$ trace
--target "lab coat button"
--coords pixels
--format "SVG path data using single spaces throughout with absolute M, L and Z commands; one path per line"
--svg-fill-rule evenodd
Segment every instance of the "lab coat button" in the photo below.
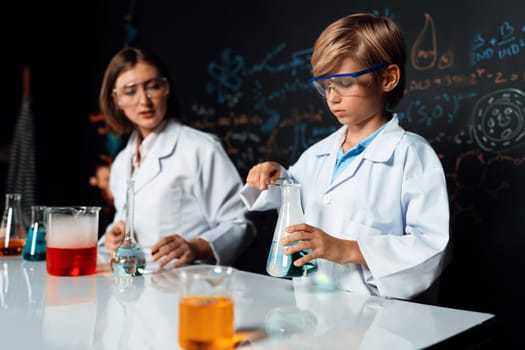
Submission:
M 327 194 L 323 196 L 323 202 L 325 205 L 329 205 L 331 203 L 332 199 L 330 194 Z

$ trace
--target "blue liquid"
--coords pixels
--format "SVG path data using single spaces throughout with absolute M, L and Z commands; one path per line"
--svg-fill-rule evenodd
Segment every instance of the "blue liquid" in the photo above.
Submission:
M 145 257 L 142 248 L 139 246 L 121 247 L 116 250 L 113 258 L 111 262 L 114 274 L 118 277 L 119 276 L 123 277 L 126 276 L 139 276 L 143 274 L 145 269 L 146 263 Z
M 30 227 L 24 246 L 22 250 L 22 259 L 29 261 L 42 261 L 46 259 L 46 242 L 45 237 L 46 231 L 43 229 L 39 229 L 36 233 L 36 238 L 35 236 L 34 229 Z
M 317 265 L 313 260 L 299 267 L 295 266 L 292 262 L 306 255 L 308 252 L 304 250 L 294 253 L 291 255 L 284 255 L 283 250 L 284 246 L 279 245 L 279 244 L 273 240 L 268 257 L 266 269 L 269 275 L 276 277 L 297 277 L 306 276 L 317 270 Z

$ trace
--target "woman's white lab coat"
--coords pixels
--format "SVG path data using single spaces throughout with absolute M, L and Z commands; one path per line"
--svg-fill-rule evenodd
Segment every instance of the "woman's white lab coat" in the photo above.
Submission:
M 217 264 L 232 264 L 237 256 L 251 241 L 255 234 L 252 225 L 245 217 L 246 211 L 239 194 L 242 184 L 239 174 L 216 136 L 200 131 L 170 120 L 159 134 L 152 147 L 134 177 L 135 183 L 135 217 L 134 226 L 137 240 L 145 250 L 146 255 L 150 256 L 150 247 L 162 237 L 178 233 L 187 240 L 200 237 L 210 242 Z M 135 146 L 132 134 L 126 147 L 116 157 L 111 167 L 110 188 L 114 196 L 116 213 L 113 223 L 109 227 L 119 220 L 125 220 L 125 208 L 127 181 L 132 175 L 132 153 Z M 103 244 L 103 236 L 98 243 Z
M 395 115 L 366 149 L 332 182 L 337 152 L 345 137 L 346 125 L 307 149 L 289 170 L 281 169 L 281 177 L 290 177 L 301 184 L 301 196 L 307 224 L 318 227 L 329 234 L 342 239 L 357 240 L 367 265 L 353 264 L 340 265 L 318 258 L 319 268 L 317 274 L 326 274 L 332 280 L 339 281 L 343 289 L 360 293 L 407 299 L 412 298 L 427 289 L 442 271 L 445 251 L 449 238 L 449 205 L 445 175 L 440 161 L 430 144 L 423 138 L 400 127 Z M 245 185 L 241 193 L 244 202 L 250 210 L 265 210 L 278 207 L 280 203 L 280 190 L 260 191 Z

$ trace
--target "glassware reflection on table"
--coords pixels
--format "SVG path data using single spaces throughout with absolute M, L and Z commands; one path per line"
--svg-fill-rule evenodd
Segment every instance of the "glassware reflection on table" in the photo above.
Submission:
M 234 307 L 233 294 L 234 268 L 216 265 L 193 265 L 176 269 L 181 285 L 179 300 L 179 345 L 186 350 L 209 349 L 219 350 L 233 349 L 235 340 L 234 335 Z
M 17 193 L 5 193 L 5 206 L 0 228 L 0 244 L 2 245 L 0 249 L 0 256 L 13 256 L 20 255 L 24 246 L 27 233 L 26 227 L 23 221 L 21 206 L 21 194 Z
M 134 234 L 134 180 L 128 180 L 127 187 L 126 211 L 125 235 L 121 244 L 114 253 L 111 263 L 116 283 L 129 283 L 121 280 L 130 277 L 141 276 L 144 272 L 146 264 L 145 254 L 141 246 L 135 240 L 133 236 Z
M 46 223 L 47 233 L 46 262 L 47 272 L 52 275 L 59 276 L 77 276 L 95 274 L 97 263 L 97 248 L 99 217 L 99 212 L 102 207 L 95 207 L 82 206 L 78 207 L 46 207 Z
M 20 265 L 18 259 L 2 259 L 0 262 L 0 320 L 3 320 L 6 316 L 6 320 L 22 311 L 26 309 L 27 305 L 27 300 L 25 297 L 25 290 L 24 281 L 16 276 L 20 276 L 21 272 Z
M 33 321 L 42 320 L 44 311 L 45 289 L 46 274 L 44 269 L 30 262 L 24 261 L 21 266 L 27 289 L 27 304 L 28 308 L 27 313 L 28 319 Z
M 151 274 L 151 286 L 156 289 L 164 293 L 169 293 L 178 292 L 180 288 L 180 283 L 179 279 L 177 275 L 177 268 L 170 268 L 168 269 L 162 269 L 155 272 Z
M 287 337 L 296 334 L 314 334 L 317 326 L 317 319 L 315 315 L 308 310 L 304 310 L 300 309 L 295 306 L 290 306 L 288 307 L 280 307 L 270 310 L 265 317 L 265 324 L 266 332 L 271 336 L 276 338 L 283 337 Z
M 31 206 L 31 222 L 26 239 L 24 247 L 22 251 L 22 259 L 29 261 L 43 261 L 46 257 L 46 230 L 44 220 L 45 222 L 45 206 Z
M 136 303 L 144 292 L 145 284 L 144 277 L 134 278 L 125 279 L 128 283 L 116 283 L 113 287 L 113 295 L 121 306 L 122 306 L 124 314 L 122 331 L 119 340 L 118 349 L 128 349 L 128 344 L 132 328 L 132 323 L 134 310 Z
M 44 315 L 42 325 L 42 348 L 49 349 L 93 349 L 94 338 L 97 316 L 97 276 L 93 274 L 84 276 L 81 278 L 72 279 L 48 274 L 46 277 L 45 290 L 45 294 Z

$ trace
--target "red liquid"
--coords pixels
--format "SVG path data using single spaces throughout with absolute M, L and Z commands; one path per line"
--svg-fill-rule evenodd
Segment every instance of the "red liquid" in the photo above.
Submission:
M 46 247 L 46 264 L 48 273 L 57 276 L 76 276 L 93 274 L 96 272 L 97 258 L 97 246 L 85 248 L 56 248 Z

